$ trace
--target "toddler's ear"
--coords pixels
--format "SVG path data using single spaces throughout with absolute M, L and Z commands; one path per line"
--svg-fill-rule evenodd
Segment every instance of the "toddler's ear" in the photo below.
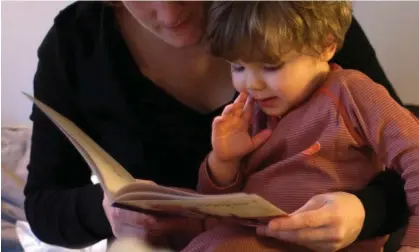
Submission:
M 320 59 L 323 61 L 327 62 L 332 59 L 336 52 L 337 48 L 337 43 L 334 42 L 335 40 L 333 36 L 332 35 L 328 35 L 326 38 L 325 45 L 327 45 L 324 49 L 320 56 Z

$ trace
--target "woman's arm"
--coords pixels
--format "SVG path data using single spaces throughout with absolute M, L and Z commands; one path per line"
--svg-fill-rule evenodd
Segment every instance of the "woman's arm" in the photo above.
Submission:
M 406 199 L 406 195 L 404 189 L 404 182 L 399 174 L 393 170 L 389 170 L 382 172 L 371 181 L 366 187 L 359 191 L 352 193 L 360 199 L 364 207 L 366 213 L 363 228 L 357 240 L 361 240 L 389 234 L 396 231 L 407 224 L 409 215 L 409 211 Z
M 112 237 L 112 232 L 102 207 L 103 192 L 99 185 L 93 185 L 90 180 L 90 170 L 77 151 L 53 123 L 37 108 L 33 107 L 31 118 L 33 122 L 33 131 L 30 161 L 28 167 L 29 174 L 25 188 L 25 210 L 28 221 L 34 234 L 41 240 L 48 243 L 72 248 L 88 246 L 102 239 Z M 55 24 L 43 41 L 38 51 L 39 62 L 34 80 L 34 96 L 53 108 L 65 116 L 82 126 L 82 121 L 77 118 L 77 108 L 72 99 L 72 88 L 67 76 L 67 72 L 65 68 L 66 56 L 60 53 L 68 49 L 61 46 L 66 44 L 64 34 L 59 34 L 62 30 L 58 31 Z
M 201 219 L 169 218 L 159 219 L 147 226 L 148 216 L 135 212 L 111 207 L 104 197 L 103 191 L 99 185 L 93 185 L 90 180 L 91 172 L 85 161 L 68 139 L 35 105 L 31 117 L 33 124 L 33 131 L 30 162 L 28 168 L 29 172 L 25 192 L 25 210 L 28 221 L 34 234 L 42 241 L 51 244 L 71 248 L 79 248 L 91 245 L 103 239 L 124 236 L 130 236 L 145 239 L 152 243 L 158 243 L 167 242 L 176 249 L 186 246 L 187 242 L 203 230 L 203 224 Z M 73 67 L 66 66 L 71 62 L 73 44 L 70 39 L 79 34 L 71 33 L 71 29 L 60 23 L 53 26 L 42 43 L 38 51 L 39 62 L 34 81 L 34 96 L 61 114 L 74 122 L 84 131 L 89 132 L 79 111 L 73 96 L 77 89 L 75 81 L 71 81 Z

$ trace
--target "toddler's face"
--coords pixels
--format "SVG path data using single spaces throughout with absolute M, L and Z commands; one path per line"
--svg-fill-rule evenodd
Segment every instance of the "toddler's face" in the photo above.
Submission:
M 282 116 L 293 107 L 308 96 L 319 81 L 323 80 L 329 70 L 328 63 L 317 58 L 293 52 L 291 52 L 283 56 L 282 62 L 275 64 L 267 64 L 256 62 L 244 62 L 240 60 L 231 63 L 232 75 L 233 84 L 238 91 L 247 93 L 256 100 L 256 102 L 267 115 L 274 116 Z

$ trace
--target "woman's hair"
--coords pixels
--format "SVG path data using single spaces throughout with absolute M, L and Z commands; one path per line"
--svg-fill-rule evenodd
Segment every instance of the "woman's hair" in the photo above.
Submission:
M 352 20 L 352 7 L 349 1 L 230 1 L 214 1 L 210 9 L 206 36 L 209 42 L 211 53 L 216 56 L 232 60 L 271 61 L 277 62 L 285 52 L 292 50 L 311 55 L 318 55 L 335 42 L 339 50 L 343 44 L 344 38 Z

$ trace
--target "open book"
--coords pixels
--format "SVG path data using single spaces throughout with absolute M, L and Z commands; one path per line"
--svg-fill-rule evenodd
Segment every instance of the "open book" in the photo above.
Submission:
M 47 115 L 52 121 L 72 143 L 83 157 L 91 169 L 94 175 L 96 175 L 102 188 L 113 206 L 127 209 L 144 213 L 186 215 L 197 217 L 211 216 L 226 217 L 232 217 L 246 222 L 250 225 L 259 221 L 257 220 L 267 220 L 273 217 L 286 215 L 286 213 L 256 194 L 237 193 L 218 195 L 205 195 L 187 191 L 158 185 L 154 183 L 135 179 L 114 159 L 77 126 L 71 121 L 40 101 L 25 93 L 23 94 L 34 102 L 37 107 Z

